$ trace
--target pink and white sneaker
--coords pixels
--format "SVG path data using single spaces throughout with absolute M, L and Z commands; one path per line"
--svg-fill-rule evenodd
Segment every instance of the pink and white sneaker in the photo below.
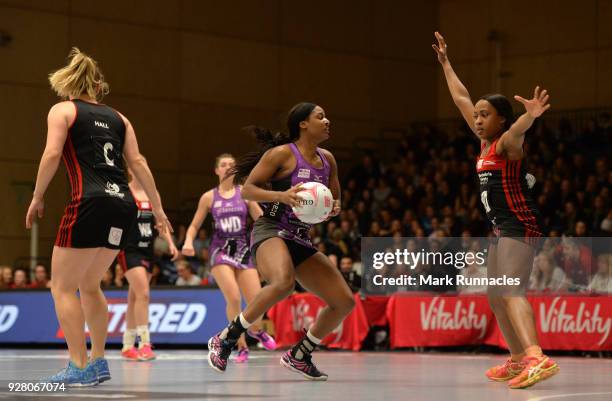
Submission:
M 138 359 L 141 361 L 147 361 L 156 359 L 156 355 L 155 354 L 152 350 L 152 348 L 151 344 L 145 344 L 140 348 L 138 350 Z
M 138 351 L 136 347 L 133 346 L 127 350 L 121 352 L 121 354 L 124 359 L 137 361 L 139 359 L 138 355 Z
M 271 351 L 275 350 L 278 347 L 273 337 L 263 330 L 259 330 L 258 332 L 253 332 L 247 329 L 247 334 L 251 337 L 256 339 L 260 341 L 260 342 L 266 350 Z
M 219 336 L 220 333 L 210 338 L 208 342 L 208 362 L 211 367 L 218 372 L 222 373 L 226 370 L 227 366 L 227 361 L 232 351 L 233 344 L 226 340 L 222 340 Z
M 249 351 L 247 347 L 243 347 L 245 348 L 241 348 L 238 350 L 238 354 L 235 358 L 234 361 L 237 363 L 244 363 L 248 361 L 249 353 Z
M 300 360 L 294 358 L 291 354 L 291 349 L 285 353 L 281 356 L 280 364 L 285 367 L 294 372 L 302 374 L 305 377 L 310 380 L 317 381 L 325 381 L 328 379 L 328 375 L 318 370 L 316 366 L 312 362 L 312 357 L 310 354 L 306 355 Z

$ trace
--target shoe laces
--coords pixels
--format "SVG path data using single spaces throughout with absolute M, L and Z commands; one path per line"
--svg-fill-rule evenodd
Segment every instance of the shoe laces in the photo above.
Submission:
M 505 366 L 511 367 L 514 365 L 524 365 L 524 363 L 521 359 L 521 361 L 515 361 L 510 358 L 508 358 L 504 365 Z

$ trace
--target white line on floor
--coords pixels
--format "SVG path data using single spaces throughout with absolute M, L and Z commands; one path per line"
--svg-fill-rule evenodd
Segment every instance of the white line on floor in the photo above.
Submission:
M 544 396 L 531 398 L 526 401 L 541 401 L 550 399 L 563 398 L 582 396 L 597 395 L 608 395 L 612 394 L 612 392 L 594 392 L 590 393 L 579 393 L 561 394 Z
M 34 359 L 57 360 L 63 360 L 67 359 L 67 355 L 57 355 L 35 354 L 22 355 L 14 354 L 10 354 L 8 355 L 0 355 L 0 360 L 15 360 Z M 207 360 L 207 354 L 199 355 L 183 355 L 161 354 L 157 354 L 157 361 L 177 361 L 200 360 Z M 268 359 L 280 358 L 280 354 L 272 354 L 270 355 L 249 355 L 249 360 Z M 137 363 L 140 361 L 134 361 L 126 360 L 119 355 L 107 355 L 105 359 L 112 360 L 123 360 L 127 362 L 132 362 Z

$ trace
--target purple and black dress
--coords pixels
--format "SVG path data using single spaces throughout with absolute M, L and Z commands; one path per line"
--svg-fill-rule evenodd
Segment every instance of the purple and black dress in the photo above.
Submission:
M 309 232 L 312 225 L 301 221 L 296 217 L 290 206 L 277 202 L 262 204 L 264 213 L 255 223 L 251 235 L 251 250 L 254 256 L 262 242 L 268 239 L 276 237 L 283 239 L 289 250 L 295 268 L 317 252 L 312 243 Z M 297 184 L 309 182 L 319 182 L 328 187 L 331 169 L 329 162 L 319 147 L 316 151 L 322 162 L 322 168 L 314 167 L 304 159 L 298 148 L 293 142 L 288 145 L 297 161 L 295 169 L 289 175 L 277 180 L 271 181 L 272 191 L 285 191 Z
M 251 258 L 248 241 L 247 223 L 248 209 L 246 201 L 242 199 L 240 187 L 236 186 L 234 194 L 231 198 L 223 198 L 220 194 L 218 188 L 213 189 L 213 200 L 211 209 L 211 213 L 214 221 L 214 231 L 212 240 L 210 246 L 210 263 L 211 267 L 223 264 L 231 266 L 237 269 L 245 269 L 254 267 Z

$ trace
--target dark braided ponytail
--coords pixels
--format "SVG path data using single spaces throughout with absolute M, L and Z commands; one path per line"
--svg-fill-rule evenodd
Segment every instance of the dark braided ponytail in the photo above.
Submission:
M 300 128 L 299 124 L 303 121 L 308 119 L 310 115 L 316 106 L 316 104 L 307 102 L 301 102 L 294 106 L 288 113 L 287 124 L 289 135 L 281 132 L 274 133 L 266 128 L 251 126 L 244 128 L 247 133 L 254 135 L 259 145 L 259 150 L 248 153 L 237 160 L 235 166 L 226 174 L 235 176 L 234 179 L 236 183 L 243 183 L 265 152 L 274 147 L 290 143 L 299 139 L 300 133 Z

